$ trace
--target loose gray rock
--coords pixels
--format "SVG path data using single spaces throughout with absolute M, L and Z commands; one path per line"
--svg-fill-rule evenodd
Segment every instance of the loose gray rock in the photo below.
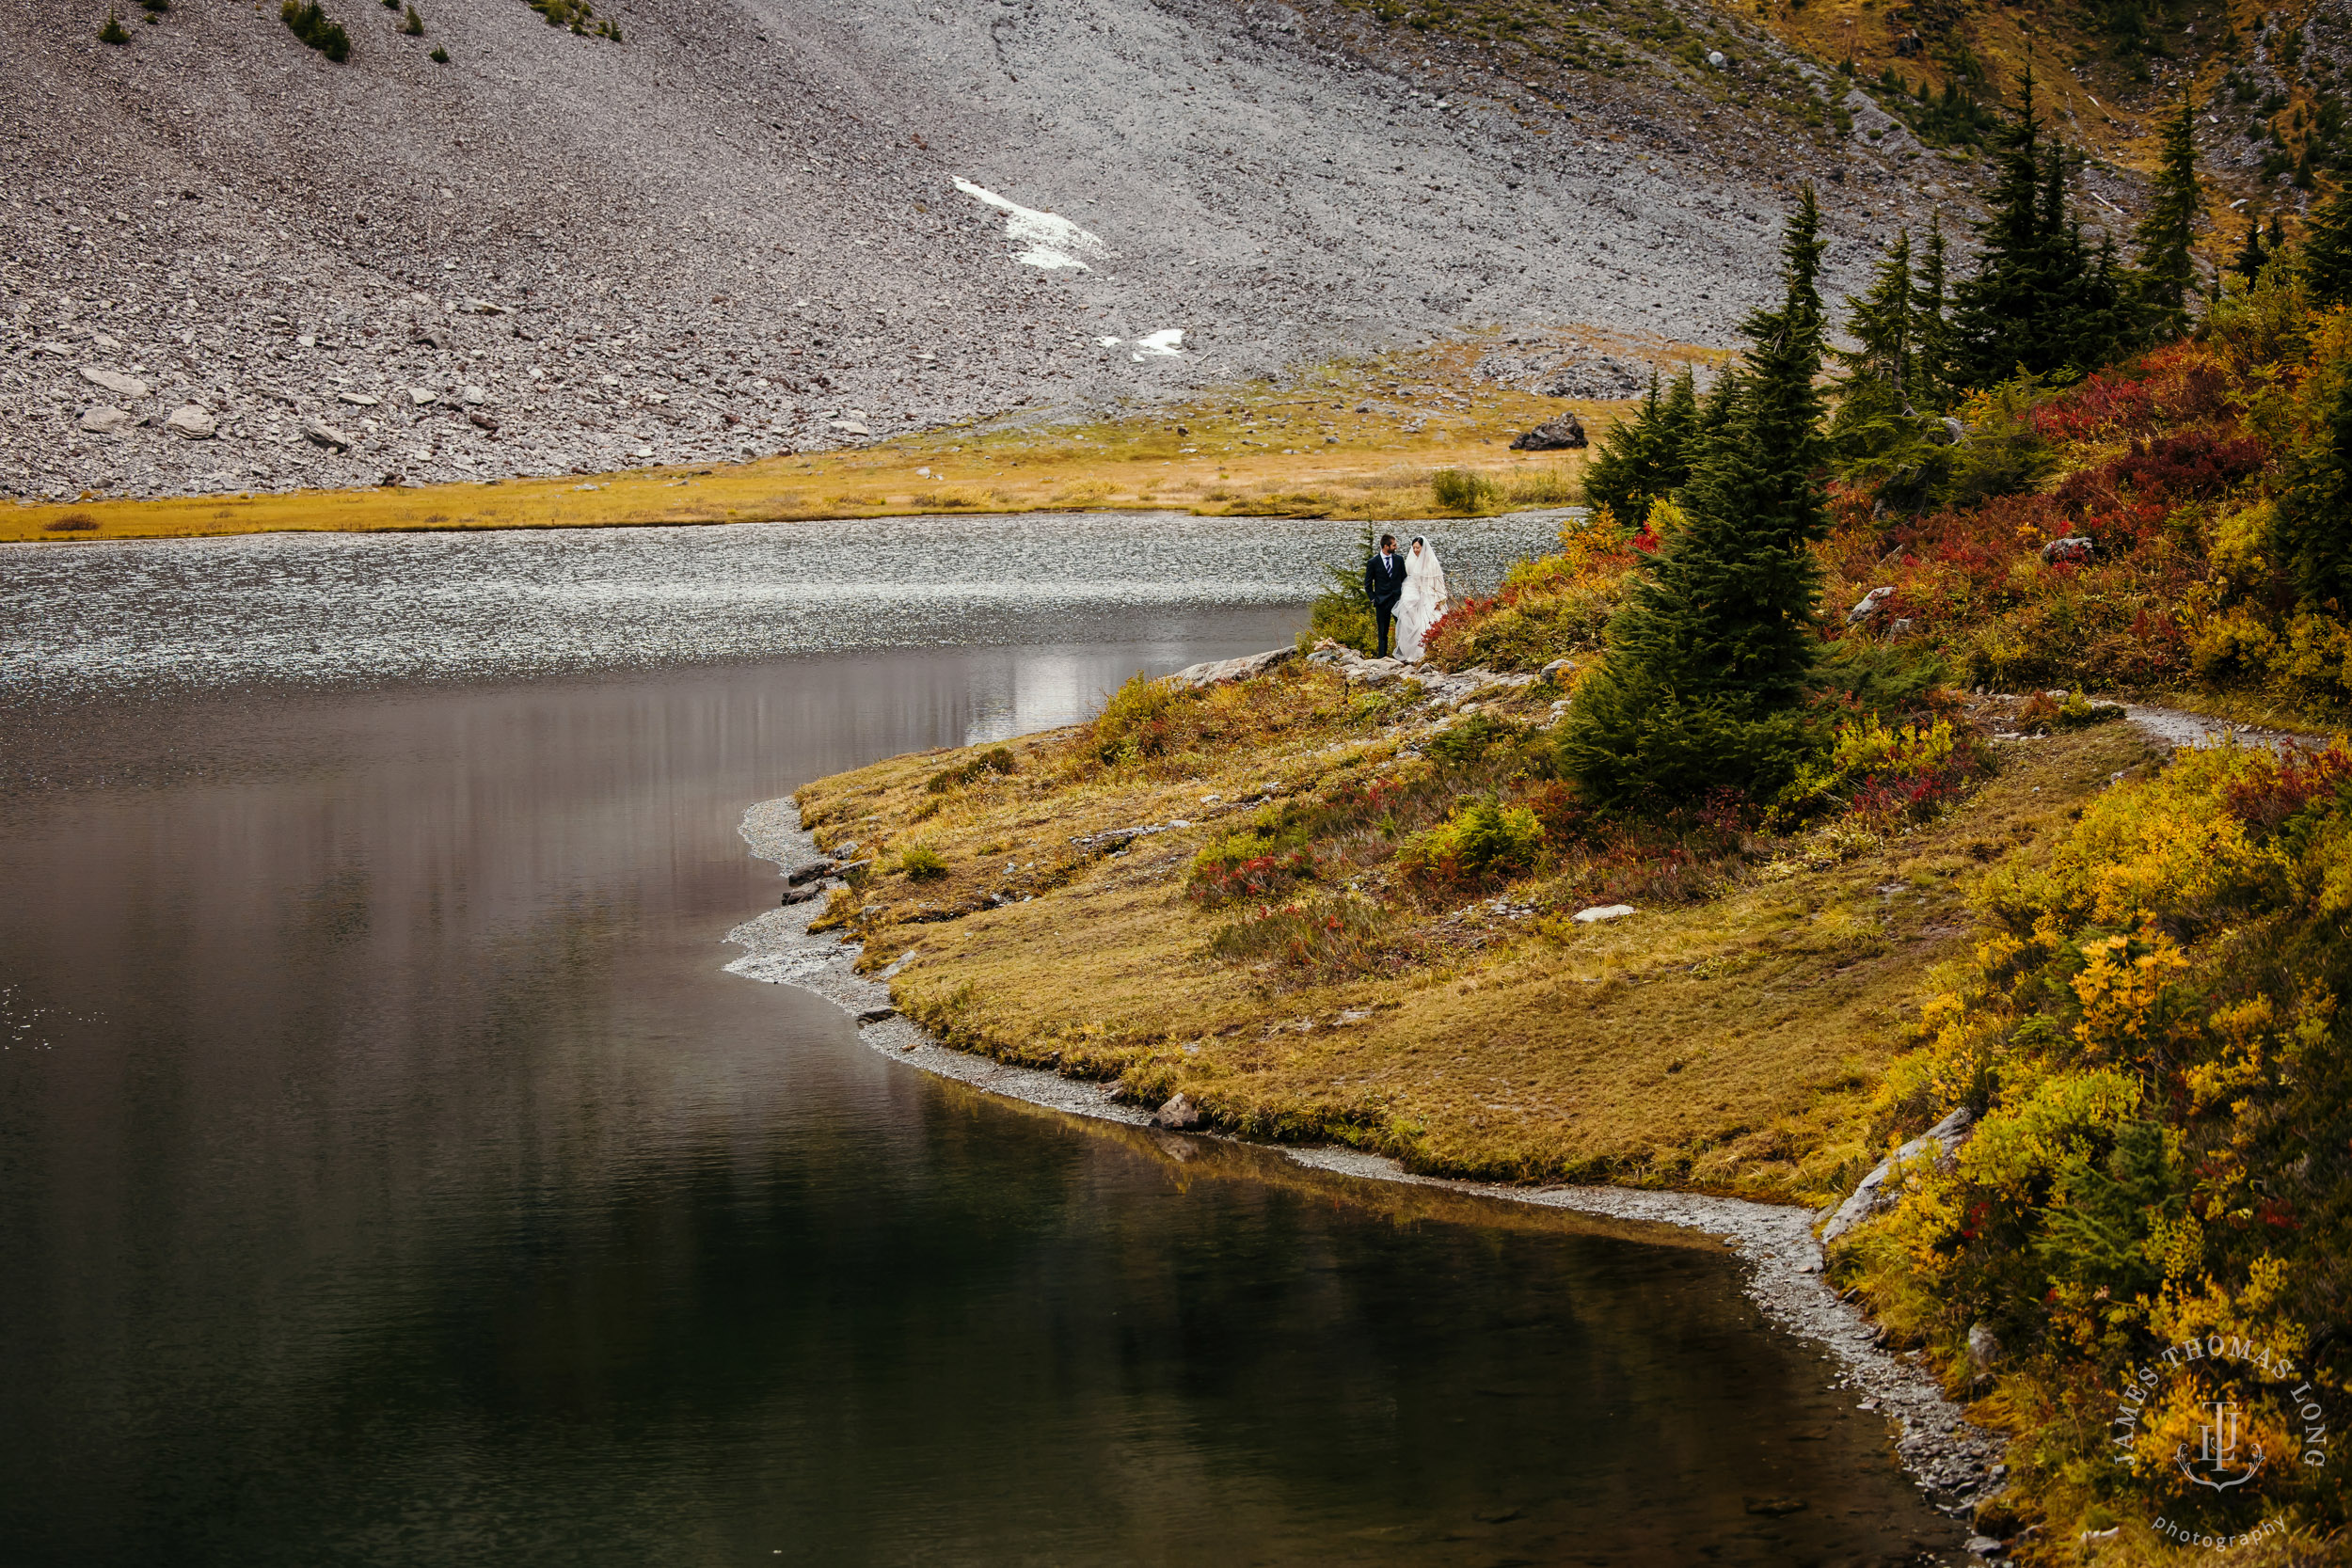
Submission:
M 1972 1133 L 1975 1116 L 1963 1106 L 1951 1112 L 1919 1137 L 1910 1140 L 1861 1180 L 1854 1191 L 1835 1212 L 1822 1229 L 1820 1239 L 1825 1247 L 1857 1224 L 1893 1206 L 1898 1195 L 1884 1189 L 1899 1165 L 1932 1154 L 1941 1163 L 1949 1159 Z
M 1577 911 L 1573 917 L 1576 922 L 1583 924 L 1596 924 L 1613 921 L 1637 913 L 1635 907 L 1624 903 L 1605 906 L 1592 906 Z
M 1881 586 L 1870 591 L 1851 609 L 1846 618 L 1846 623 L 1849 626 L 1858 625 L 1873 616 L 1895 591 L 1892 586 Z
M 1160 1106 L 1153 1116 L 1155 1125 L 1173 1130 L 1184 1130 L 1200 1126 L 1203 1119 L 1200 1111 L 1187 1095 L 1180 1093 Z
M 2000 1356 L 2002 1347 L 1998 1337 L 1989 1324 L 1979 1322 L 1971 1326 L 1967 1334 L 1966 1344 L 1972 1366 L 1979 1374 L 1988 1372 Z
M 119 396 L 134 401 L 143 399 L 150 393 L 148 384 L 135 376 L 102 367 L 83 366 L 79 372 L 85 380 Z
M 1539 680 L 1545 682 L 1555 682 L 1581 668 L 1576 660 L 1563 657 L 1547 663 L 1539 673 Z
M 1513 451 L 1552 451 L 1583 449 L 1589 444 L 1586 433 L 1573 412 L 1564 412 L 1515 438 L 1510 444 Z
M 2076 562 L 2090 560 L 2095 548 L 2093 540 L 2087 536 L 2070 535 L 2047 543 L 2041 547 L 2040 554 L 2043 561 L 2053 562 Z
M 183 404 L 172 412 L 164 422 L 164 429 L 173 435 L 186 440 L 201 440 L 214 438 L 217 432 L 217 422 L 214 415 L 200 404 Z
M 788 870 L 786 875 L 787 884 L 797 887 L 834 875 L 836 867 L 831 860 L 818 860 L 804 863 Z
M 79 428 L 85 433 L 96 435 L 119 435 L 132 426 L 135 420 L 127 410 L 108 405 L 98 405 L 87 410 L 79 421 Z
M 780 897 L 780 907 L 787 907 L 811 901 L 822 895 L 824 889 L 821 883 L 812 882 L 797 886 L 789 886 Z
M 1206 662 L 1188 667 L 1164 678 L 1171 685 L 1187 688 L 1204 688 L 1224 682 L 1252 678 L 1299 657 L 1294 646 L 1222 660 Z
M 347 451 L 354 443 L 354 438 L 346 433 L 319 421 L 310 421 L 303 426 L 302 435 L 312 443 L 338 453 Z
M 338 400 L 356 406 L 370 407 L 379 406 L 380 400 L 374 396 L 342 389 L 337 393 Z

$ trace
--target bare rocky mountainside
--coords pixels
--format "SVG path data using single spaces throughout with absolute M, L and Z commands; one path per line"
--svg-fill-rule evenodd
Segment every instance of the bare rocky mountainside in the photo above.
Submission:
M 1584 322 L 1635 343 L 1725 344 L 1772 285 L 1780 218 L 1798 178 L 1823 182 L 1833 296 L 1861 280 L 1875 241 L 1940 202 L 1959 216 L 1971 166 L 1929 153 L 1847 84 L 1754 33 L 1687 74 L 1537 72 L 1525 52 L 1386 25 L 1355 10 L 1175 0 L 618 0 L 593 13 L 568 0 L 420 0 L 413 11 L 325 0 L 351 44 L 342 63 L 306 43 L 272 6 L 126 7 L 117 45 L 87 0 L 0 0 L 9 69 L 0 76 L 1 491 L 23 498 L 286 489 L 709 461 L 850 442 L 1012 410 L 1088 408 L 1453 332 Z M 1488 362 L 1592 396 L 1625 392 L 1625 365 L 1563 365 L 1500 353 Z

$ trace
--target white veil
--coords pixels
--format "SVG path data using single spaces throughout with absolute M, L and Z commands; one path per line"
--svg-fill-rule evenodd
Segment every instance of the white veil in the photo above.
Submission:
M 1411 662 L 1422 656 L 1422 642 L 1429 629 L 1448 611 L 1450 601 L 1444 572 L 1434 546 L 1424 535 L 1415 535 L 1405 553 L 1406 582 L 1397 611 L 1397 641 L 1399 657 Z M 1414 544 L 1421 546 L 1417 554 L 1411 547 Z

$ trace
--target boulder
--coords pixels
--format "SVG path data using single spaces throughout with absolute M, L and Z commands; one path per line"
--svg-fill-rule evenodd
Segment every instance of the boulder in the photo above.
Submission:
M 469 406 L 475 406 L 486 404 L 489 400 L 489 395 L 486 389 L 477 385 L 465 385 L 459 394 L 461 403 Z
M 1638 912 L 1634 907 L 1627 904 L 1615 904 L 1605 906 L 1592 906 L 1580 911 L 1572 917 L 1576 922 L 1585 924 L 1597 924 L 1616 920 Z
M 125 399 L 137 400 L 145 398 L 149 392 L 149 387 L 145 382 L 132 375 L 101 367 L 84 366 L 79 371 L 85 380 Z
M 1535 451 L 1583 449 L 1589 444 L 1586 433 L 1573 412 L 1563 412 L 1518 436 L 1510 444 L 1511 450 Z
M 1547 663 L 1539 673 L 1539 681 L 1556 683 L 1581 668 L 1576 660 L 1563 657 Z
M 897 1016 L 897 1009 L 889 1005 L 863 1009 L 856 1015 L 856 1021 L 861 1026 L 880 1023 Z
M 1956 1109 L 1918 1137 L 1909 1141 L 1862 1179 L 1851 1195 L 1836 1209 L 1820 1234 L 1825 1246 L 1859 1223 L 1894 1205 L 1897 1195 L 1885 1189 L 1890 1179 L 1903 1164 L 1933 1155 L 1940 1163 L 1949 1159 L 1972 1133 L 1975 1117 L 1964 1107 Z
M 1870 618 L 1895 592 L 1892 586 L 1881 586 L 1870 591 L 1851 609 L 1846 618 L 1846 623 L 1849 626 L 1857 625 Z
M 825 892 L 821 882 L 812 882 L 798 886 L 788 886 L 780 897 L 780 907 L 788 907 L 815 900 Z
M 1710 68 L 1720 71 L 1725 69 L 1728 64 L 1727 57 L 1720 51 L 1710 51 L 1706 55 L 1707 63 Z
M 136 421 L 129 412 L 121 408 L 100 404 L 89 409 L 80 418 L 79 428 L 85 433 L 96 435 L 120 435 Z
M 2079 562 L 2090 560 L 2095 548 L 2093 540 L 2087 536 L 2070 535 L 2046 543 L 2039 552 L 2043 561 L 2053 562 Z
M 176 408 L 164 422 L 164 429 L 176 436 L 190 440 L 212 439 L 217 434 L 217 422 L 214 415 L 202 405 L 191 404 Z
M 1966 1337 L 1966 1346 L 1973 1368 L 1979 1375 L 1988 1372 L 2000 1356 L 2002 1348 L 1998 1337 L 1988 1323 L 1980 1321 L 1971 1326 Z
M 337 428 L 313 420 L 302 427 L 302 435 L 314 444 L 338 453 L 347 451 L 355 442 L 352 436 Z
M 1201 1112 L 1187 1095 L 1180 1093 L 1160 1106 L 1152 1117 L 1155 1125 L 1173 1130 L 1184 1130 L 1198 1127 L 1203 1120 Z
M 494 436 L 499 433 L 501 427 L 499 421 L 494 418 L 478 410 L 468 413 L 468 421 L 475 427 Z
M 1965 436 L 1965 425 L 1956 417 L 1947 415 L 1942 418 L 1930 433 L 1931 439 L 1942 445 L 1957 445 Z
M 1182 688 L 1204 688 L 1224 682 L 1252 678 L 1299 657 L 1295 647 L 1285 647 L 1223 660 L 1206 662 L 1187 667 L 1167 677 L 1168 683 Z
M 787 884 L 797 887 L 833 875 L 835 869 L 834 863 L 829 860 L 818 860 L 804 863 L 790 869 L 786 875 Z

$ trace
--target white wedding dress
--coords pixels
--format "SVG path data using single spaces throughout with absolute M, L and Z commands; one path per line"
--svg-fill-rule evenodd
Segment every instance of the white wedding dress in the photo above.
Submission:
M 1396 657 L 1407 662 L 1419 662 L 1423 657 L 1423 642 L 1427 634 L 1451 606 L 1443 570 L 1434 547 L 1423 536 L 1414 536 L 1406 557 L 1406 582 L 1396 610 Z

